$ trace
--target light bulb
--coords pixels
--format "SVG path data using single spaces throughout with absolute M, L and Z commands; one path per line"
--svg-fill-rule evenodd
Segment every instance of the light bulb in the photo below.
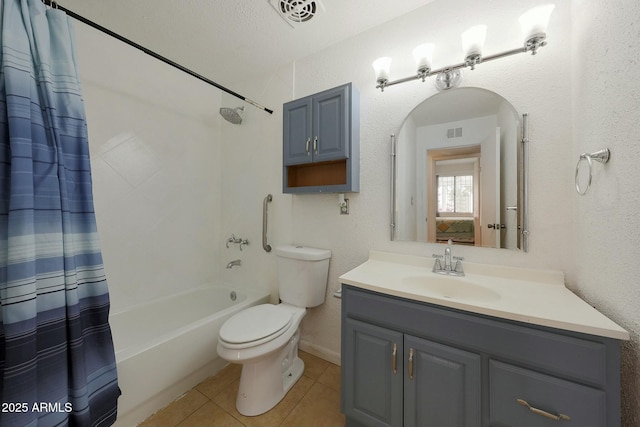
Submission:
M 465 58 L 470 56 L 477 55 L 481 55 L 484 44 L 486 39 L 487 27 L 486 25 L 477 25 L 468 29 L 461 34 L 462 44 L 463 51 L 465 55 Z
M 372 65 L 374 69 L 377 83 L 382 81 L 385 82 L 389 80 L 390 76 L 390 67 L 392 59 L 389 57 L 380 57 L 373 62 Z
M 550 16 L 555 6 L 553 3 L 532 8 L 519 17 L 519 21 L 522 31 L 522 33 L 525 43 L 534 38 L 540 38 L 543 40 L 546 36 L 547 28 Z
M 432 61 L 434 46 L 432 43 L 425 43 L 418 46 L 414 49 L 412 53 L 416 63 L 418 73 L 427 72 L 431 69 Z

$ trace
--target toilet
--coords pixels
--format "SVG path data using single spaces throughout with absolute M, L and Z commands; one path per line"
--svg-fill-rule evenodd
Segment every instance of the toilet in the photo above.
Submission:
M 222 358 L 230 362 L 243 364 L 236 404 L 239 413 L 246 416 L 253 416 L 261 414 L 273 408 L 286 394 L 301 376 L 304 370 L 304 362 L 298 357 L 299 327 L 308 307 L 314 307 L 323 303 L 325 299 L 329 262 L 332 253 L 328 250 L 308 247 L 287 245 L 274 248 L 277 259 L 278 281 L 280 305 L 263 304 L 247 308 L 228 319 L 222 326 L 219 333 L 217 351 Z

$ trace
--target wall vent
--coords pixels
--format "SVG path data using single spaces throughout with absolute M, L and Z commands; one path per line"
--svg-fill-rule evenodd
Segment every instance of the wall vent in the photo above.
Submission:
M 324 6 L 317 0 L 269 0 L 271 4 L 279 15 L 290 25 L 295 28 L 296 26 L 309 21 L 318 15 L 319 13 L 324 12 Z
M 452 129 L 447 129 L 447 138 L 457 138 L 462 137 L 462 128 L 450 128 Z

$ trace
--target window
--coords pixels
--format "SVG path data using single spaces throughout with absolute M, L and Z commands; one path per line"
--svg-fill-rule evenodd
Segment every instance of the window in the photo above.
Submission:
M 471 216 L 473 213 L 473 175 L 458 175 L 454 176 L 437 176 L 437 206 L 438 214 L 445 214 L 444 216 L 455 214 L 462 214 L 465 216 Z

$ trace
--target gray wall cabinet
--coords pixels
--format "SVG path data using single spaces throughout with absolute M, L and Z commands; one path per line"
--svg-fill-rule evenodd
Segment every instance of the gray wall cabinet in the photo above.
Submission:
M 283 193 L 353 192 L 359 190 L 359 93 L 350 83 L 286 103 L 283 108 Z
M 343 284 L 341 377 L 342 397 L 341 408 L 347 419 L 347 426 L 506 427 L 545 427 L 549 426 L 612 427 L 620 426 L 620 365 L 619 340 L 542 327 L 485 316 L 377 293 Z

